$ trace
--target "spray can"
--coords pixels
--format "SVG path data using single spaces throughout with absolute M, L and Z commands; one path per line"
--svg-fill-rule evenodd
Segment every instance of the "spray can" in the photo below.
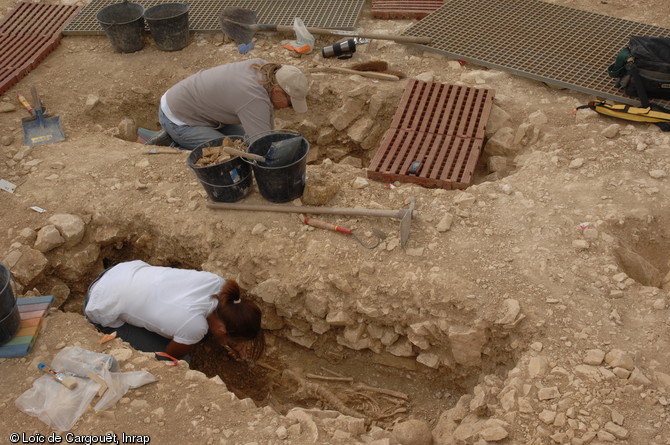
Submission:
M 60 372 L 55 371 L 47 365 L 43 363 L 38 363 L 37 367 L 44 372 L 50 375 L 69 389 L 73 389 L 77 386 L 77 382 L 75 378 L 71 376 L 67 376 Z

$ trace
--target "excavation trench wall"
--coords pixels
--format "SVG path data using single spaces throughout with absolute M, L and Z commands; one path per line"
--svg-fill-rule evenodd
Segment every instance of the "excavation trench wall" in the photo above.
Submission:
M 187 235 L 177 238 L 165 235 L 160 227 L 141 217 L 129 220 L 117 220 L 105 215 L 82 215 L 62 214 L 52 216 L 43 227 L 12 231 L 15 240 L 6 260 L 18 282 L 22 296 L 54 294 L 57 306 L 64 311 L 82 313 L 86 288 L 105 267 L 120 261 L 141 259 L 155 265 L 206 270 L 238 280 L 263 310 L 263 328 L 268 332 L 270 351 L 279 341 L 290 343 L 307 357 L 317 357 L 332 363 L 350 359 L 360 367 L 373 366 L 410 381 L 418 388 L 434 387 L 444 399 L 442 410 L 450 408 L 461 395 L 469 392 L 488 375 L 501 380 L 512 367 L 530 337 L 518 328 L 523 317 L 515 300 L 507 300 L 503 311 L 495 315 L 478 313 L 466 305 L 447 301 L 427 309 L 411 304 L 407 308 L 372 304 L 383 301 L 388 297 L 383 286 L 365 289 L 365 282 L 384 279 L 383 269 L 366 264 L 358 269 L 359 282 L 330 274 L 321 279 L 304 281 L 295 278 L 310 271 L 297 266 L 294 276 L 277 276 L 272 272 L 278 258 L 270 250 L 244 251 L 235 250 L 235 243 Z M 372 299 L 372 291 L 381 293 Z

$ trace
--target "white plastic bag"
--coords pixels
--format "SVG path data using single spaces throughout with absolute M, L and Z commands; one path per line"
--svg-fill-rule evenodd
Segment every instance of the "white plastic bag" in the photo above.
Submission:
M 75 377 L 77 384 L 75 388 L 69 389 L 49 375 L 43 375 L 34 382 L 32 387 L 16 399 L 15 404 L 22 411 L 29 415 L 36 417 L 54 429 L 60 431 L 66 431 L 71 429 L 96 395 L 100 385 L 94 381 L 85 378 Z
M 108 370 L 104 370 L 101 377 L 105 380 L 108 388 L 94 408 L 95 412 L 105 410 L 114 406 L 118 400 L 126 394 L 128 390 L 139 387 L 157 380 L 154 375 L 146 371 L 120 372 L 111 372 Z
M 285 42 L 283 46 L 287 49 L 295 51 L 301 54 L 309 54 L 312 52 L 315 45 L 315 38 L 309 32 L 301 19 L 297 17 L 294 20 L 293 28 L 296 34 L 296 40 Z
M 66 431 L 72 428 L 91 402 L 100 388 L 100 384 L 86 376 L 88 371 L 92 372 L 104 379 L 108 388 L 95 406 L 97 412 L 114 406 L 119 399 L 130 389 L 139 387 L 158 380 L 148 371 L 116 372 L 118 365 L 113 356 L 95 352 L 76 347 L 65 347 L 52 359 L 52 368 L 65 374 L 74 376 L 77 382 L 77 387 L 69 389 L 49 375 L 44 375 L 35 380 L 32 387 L 16 399 L 16 406 L 27 414 L 38 418 L 56 430 Z

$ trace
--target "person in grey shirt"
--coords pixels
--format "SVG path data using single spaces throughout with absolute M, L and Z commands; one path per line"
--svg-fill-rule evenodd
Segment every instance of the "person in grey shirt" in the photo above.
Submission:
M 230 63 L 201 71 L 177 83 L 162 96 L 158 114 L 163 131 L 148 141 L 146 145 L 171 145 L 191 150 L 204 143 L 232 135 L 246 135 L 251 143 L 261 133 L 274 129 L 273 110 L 291 107 L 298 113 L 307 113 L 306 97 L 310 85 L 305 75 L 295 66 L 283 66 L 257 58 L 239 62 Z

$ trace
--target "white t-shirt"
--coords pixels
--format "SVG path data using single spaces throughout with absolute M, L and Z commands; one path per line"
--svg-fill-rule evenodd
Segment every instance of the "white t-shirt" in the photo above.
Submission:
M 223 278 L 209 272 L 153 266 L 139 260 L 117 264 L 108 270 L 89 290 L 89 300 L 85 310 L 86 316 L 93 322 L 106 327 L 118 328 L 125 323 L 146 329 L 172 339 L 176 342 L 189 345 L 199 342 L 208 332 L 207 316 L 216 309 L 218 301 L 214 295 L 218 293 L 225 282 Z

